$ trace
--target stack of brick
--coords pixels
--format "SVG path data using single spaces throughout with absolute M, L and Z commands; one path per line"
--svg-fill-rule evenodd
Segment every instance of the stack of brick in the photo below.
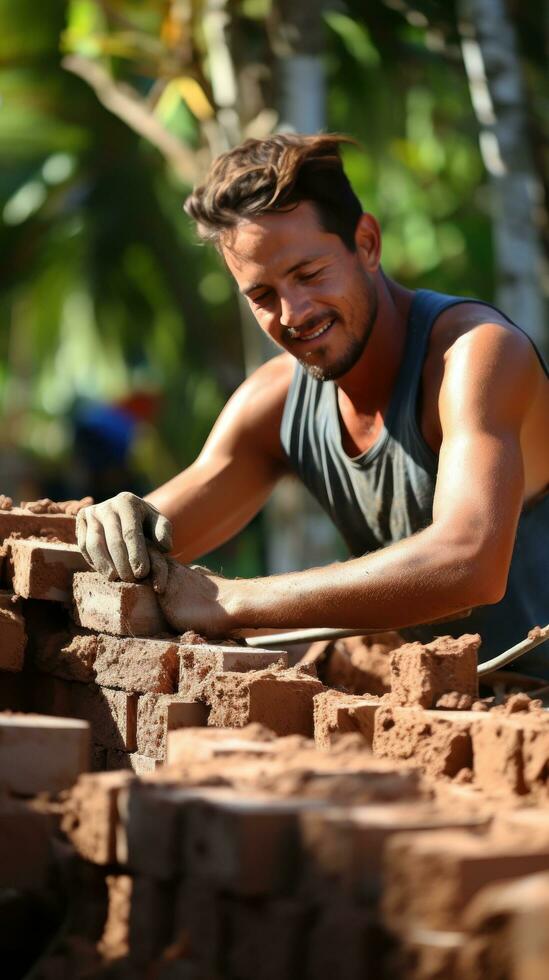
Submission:
M 422 767 L 424 773 L 436 780 L 444 778 L 472 784 L 498 796 L 528 797 L 543 802 L 548 800 L 549 742 L 549 714 L 540 701 L 532 700 L 525 694 L 512 695 L 505 704 L 494 706 L 492 698 L 481 700 L 478 695 L 477 660 L 480 636 L 465 635 L 457 639 L 442 637 L 426 645 L 415 643 L 407 644 L 394 651 L 391 658 L 391 692 L 381 697 L 363 697 L 330 690 L 315 696 L 315 739 L 319 746 L 327 745 L 341 733 L 352 731 L 359 733 L 376 756 L 397 761 L 411 759 Z
M 293 736 L 278 739 L 254 724 L 243 730 L 198 729 L 173 732 L 169 735 L 170 766 L 148 777 L 117 773 L 82 776 L 67 802 L 64 828 L 83 860 L 106 867 L 109 895 L 105 926 L 96 950 L 117 976 L 198 977 L 278 978 L 319 977 L 360 977 L 377 968 L 383 941 L 374 908 L 380 888 L 379 859 L 370 867 L 366 829 L 351 844 L 344 863 L 333 850 L 334 815 L 344 812 L 349 820 L 354 813 L 366 828 L 369 812 L 373 822 L 389 810 L 386 820 L 401 829 L 397 814 L 401 808 L 422 827 L 448 825 L 424 799 L 422 784 L 415 769 L 375 760 L 350 740 L 320 752 L 310 740 Z M 333 927 L 338 929 L 340 940 L 334 950 Z M 350 865 L 357 887 L 349 888 Z
M 46 792 L 56 795 L 72 786 L 79 775 L 88 769 L 89 745 L 89 731 L 86 723 L 70 719 L 51 719 L 25 713 L 10 712 L 0 715 L 0 887 L 1 904 L 0 953 L 3 977 L 22 977 L 50 940 L 62 920 L 65 898 L 58 886 L 61 869 L 59 859 L 59 843 L 55 838 L 58 817 L 55 806 L 50 806 L 43 796 Z
M 403 980 L 541 980 L 549 971 L 544 919 L 548 913 L 549 835 L 549 712 L 525 695 L 514 695 L 501 704 L 479 698 L 476 672 L 479 637 L 441 638 L 428 645 L 402 644 L 390 655 L 390 674 L 367 679 L 366 660 L 352 662 L 352 677 L 341 658 L 315 672 L 316 654 L 290 670 L 286 654 L 171 635 L 149 584 L 112 583 L 88 571 L 74 543 L 74 518 L 46 502 L 35 511 L 1 508 L 0 531 L 3 559 L 0 614 L 0 707 L 44 713 L 0 715 L 0 781 L 8 794 L 0 799 L 0 884 L 16 896 L 43 895 L 36 914 L 58 927 L 44 912 L 54 877 L 70 910 L 62 939 L 34 971 L 35 980 L 130 980 L 147 977 L 157 980 L 284 980 L 397 976 Z M 30 923 L 19 916 L 19 955 Z M 62 808 L 65 839 L 59 838 L 54 815 Z M 93 767 L 117 771 L 88 773 L 91 746 Z M 325 688 L 328 678 L 348 690 Z
M 94 769 L 131 768 L 139 773 L 150 772 L 165 759 L 167 731 L 190 725 L 245 725 L 256 720 L 266 724 L 277 734 L 313 735 L 313 696 L 323 690 L 313 667 L 288 668 L 287 653 L 203 642 L 193 636 L 191 644 L 170 632 L 150 583 L 109 582 L 89 569 L 74 542 L 59 538 L 74 538 L 74 517 L 46 509 L 39 513 L 17 509 L 0 511 L 0 532 L 10 535 L 3 540 L 5 590 L 0 608 L 1 669 L 21 673 L 27 648 L 26 669 L 17 689 L 0 675 L 1 708 L 22 708 L 48 715 L 80 718 L 89 721 L 92 733 L 92 765 Z

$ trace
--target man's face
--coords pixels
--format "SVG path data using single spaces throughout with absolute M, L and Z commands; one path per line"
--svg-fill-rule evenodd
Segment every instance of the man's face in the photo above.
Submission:
M 362 250 L 351 253 L 340 238 L 322 229 L 314 205 L 303 201 L 293 210 L 268 214 L 240 222 L 223 248 L 224 258 L 241 291 L 246 297 L 258 323 L 277 345 L 292 354 L 319 381 L 340 378 L 356 364 L 366 346 L 377 312 L 377 296 L 372 273 L 368 271 Z

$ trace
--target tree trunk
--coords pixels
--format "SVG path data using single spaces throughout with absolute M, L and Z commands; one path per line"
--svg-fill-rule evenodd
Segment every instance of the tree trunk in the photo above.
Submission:
M 304 133 L 316 133 L 326 128 L 326 83 L 322 57 L 324 45 L 324 24 L 322 16 L 322 3 L 317 0 L 278 0 L 274 6 L 270 27 L 272 47 L 277 58 L 278 104 L 280 115 L 280 129 Z M 334 559 L 338 550 L 336 532 L 323 511 L 297 480 L 285 480 L 277 489 L 268 506 L 268 527 L 267 558 L 270 572 L 281 572 L 319 565 Z
M 541 234 L 544 205 L 542 184 L 535 169 L 529 138 L 526 99 L 514 28 L 503 0 L 458 0 L 459 28 L 462 41 L 462 51 L 474 109 L 480 128 L 480 149 L 489 177 L 492 194 L 492 207 L 497 289 L 496 301 L 503 311 L 524 328 L 546 354 L 549 350 L 549 340 L 545 326 L 545 299 L 543 289 L 543 271 L 544 257 Z

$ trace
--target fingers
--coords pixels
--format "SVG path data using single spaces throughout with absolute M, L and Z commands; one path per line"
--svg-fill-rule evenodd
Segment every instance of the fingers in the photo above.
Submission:
M 170 521 L 152 507 L 152 505 L 147 504 L 148 510 L 146 521 L 146 528 L 152 542 L 158 546 L 163 551 L 170 552 L 172 548 L 172 526 Z
M 86 531 L 84 555 L 95 570 L 96 570 L 110 580 L 117 578 L 117 573 L 109 551 L 106 542 L 102 524 L 93 513 L 91 510 L 86 515 Z
M 79 548 L 83 556 L 89 565 L 93 568 L 93 563 L 87 551 L 86 545 L 87 533 L 87 523 L 85 511 L 81 511 L 77 516 L 76 521 L 76 531 L 78 548 Z
M 149 544 L 148 548 L 150 563 L 151 575 L 154 591 L 160 595 L 164 594 L 168 585 L 169 573 L 169 561 L 153 546 Z
M 113 577 L 122 581 L 131 582 L 135 581 L 135 575 L 130 562 L 128 543 L 122 524 L 121 517 L 114 508 L 105 510 L 102 520 L 103 535 L 107 551 L 111 561 L 111 570 L 114 574 Z M 126 534 L 131 534 L 131 528 Z
M 141 579 L 147 576 L 150 570 L 150 562 L 144 530 L 149 504 L 134 496 L 120 499 L 117 507 L 121 533 L 121 538 L 129 567 L 131 577 L 127 580 Z
M 111 579 L 118 579 L 129 582 L 145 578 L 151 570 L 151 562 L 146 535 L 163 551 L 170 551 L 172 543 L 170 522 L 146 501 L 129 492 L 122 492 L 115 497 L 100 504 L 82 509 L 77 516 L 77 536 L 79 548 L 86 559 L 94 569 Z M 160 565 L 157 561 L 157 573 L 161 582 Z

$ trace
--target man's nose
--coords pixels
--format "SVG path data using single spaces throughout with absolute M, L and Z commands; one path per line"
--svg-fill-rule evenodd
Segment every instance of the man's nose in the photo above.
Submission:
M 310 300 L 304 292 L 300 291 L 294 291 L 280 296 L 280 324 L 284 327 L 296 327 L 310 316 L 312 312 L 312 306 Z

